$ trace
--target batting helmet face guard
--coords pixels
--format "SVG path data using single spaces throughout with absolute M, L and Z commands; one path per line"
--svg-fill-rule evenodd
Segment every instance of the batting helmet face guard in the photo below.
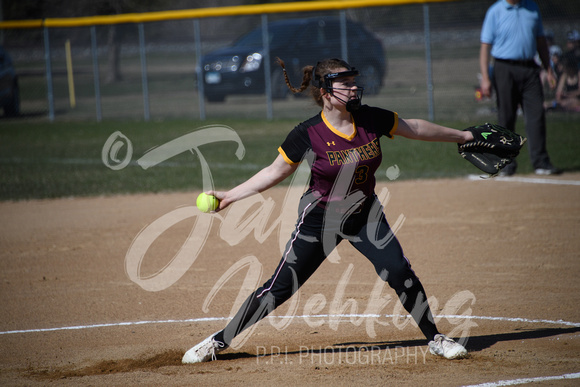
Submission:
M 332 92 L 335 90 L 348 90 L 346 89 L 333 88 L 333 81 L 339 78 L 351 76 L 359 76 L 359 71 L 344 61 L 339 59 L 332 59 L 331 61 L 335 63 L 339 67 L 343 67 L 348 70 L 344 71 L 325 74 L 323 77 L 315 73 L 322 62 L 318 62 L 316 66 L 313 67 L 312 84 L 318 88 L 322 88 L 339 100 L 345 103 L 347 111 L 352 112 L 357 110 L 361 105 L 361 101 L 364 88 L 358 87 L 356 91 L 356 97 L 346 101 L 337 96 Z

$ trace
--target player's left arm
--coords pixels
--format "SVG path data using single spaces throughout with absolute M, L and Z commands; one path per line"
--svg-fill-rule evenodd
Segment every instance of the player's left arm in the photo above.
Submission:
M 395 134 L 406 138 L 425 141 L 444 142 L 450 142 L 462 144 L 469 141 L 473 140 L 473 135 L 467 131 L 463 131 L 439 125 L 425 120 L 417 119 L 403 119 L 399 118 L 398 128 Z

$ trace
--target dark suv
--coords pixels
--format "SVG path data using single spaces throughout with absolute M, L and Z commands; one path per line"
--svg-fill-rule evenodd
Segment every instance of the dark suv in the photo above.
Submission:
M 341 58 L 341 42 L 340 21 L 338 17 L 315 17 L 317 18 L 289 19 L 268 23 L 272 87 L 272 97 L 276 99 L 284 98 L 290 93 L 283 79 L 282 70 L 273 60 L 277 57 L 283 59 L 293 85 L 299 88 L 302 77 L 302 68 L 307 65 L 314 65 L 320 60 L 328 58 Z M 240 94 L 264 94 L 265 84 L 262 36 L 262 28 L 258 27 L 240 38 L 233 45 L 210 52 L 202 58 L 205 97 L 211 102 L 223 102 L 227 95 Z M 347 19 L 346 30 L 349 63 L 360 71 L 361 75 L 357 80 L 358 85 L 365 87 L 365 94 L 375 94 L 379 92 L 386 74 L 386 57 L 381 42 L 371 33 L 360 24 Z
M 11 59 L 2 46 L 0 46 L 0 107 L 3 108 L 5 116 L 17 116 L 20 112 L 20 97 L 19 92 L 18 79 Z

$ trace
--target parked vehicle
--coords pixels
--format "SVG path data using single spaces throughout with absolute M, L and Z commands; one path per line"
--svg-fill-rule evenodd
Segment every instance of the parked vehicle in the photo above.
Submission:
M 5 116 L 17 116 L 20 112 L 20 97 L 18 79 L 11 58 L 2 46 L 0 46 L 0 105 L 3 109 Z
M 277 57 L 283 58 L 289 76 L 294 86 L 299 86 L 302 78 L 302 68 L 307 65 L 315 65 L 318 60 L 334 57 L 342 58 L 340 21 L 338 17 L 315 17 L 317 18 L 289 19 L 268 23 L 268 32 L 271 64 L 272 96 L 276 99 L 283 99 L 290 93 L 283 79 L 282 69 L 273 61 Z M 241 94 L 261 94 L 265 93 L 264 58 L 262 35 L 262 28 L 258 27 L 240 38 L 233 45 L 210 52 L 202 58 L 202 70 L 204 81 L 204 93 L 209 102 L 223 102 L 228 95 Z M 359 23 L 347 20 L 346 29 L 348 56 L 348 62 L 360 71 L 361 75 L 356 82 L 365 88 L 364 94 L 375 94 L 379 92 L 387 72 L 386 56 L 381 43 L 375 36 Z

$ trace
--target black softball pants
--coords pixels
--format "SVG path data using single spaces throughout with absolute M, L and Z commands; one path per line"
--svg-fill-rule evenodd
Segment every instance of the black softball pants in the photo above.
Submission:
M 431 340 L 438 332 L 431 313 L 423 287 L 404 254 L 384 215 L 382 206 L 376 197 L 366 199 L 356 212 L 350 214 L 323 208 L 312 203 L 300 204 L 302 209 L 298 221 L 279 264 L 271 278 L 247 298 L 240 309 L 224 330 L 217 334 L 216 339 L 229 345 L 235 336 L 259 321 L 291 297 L 308 279 L 342 240 L 346 239 L 373 264 L 378 275 L 394 289 L 404 307 L 412 316 L 427 339 Z

